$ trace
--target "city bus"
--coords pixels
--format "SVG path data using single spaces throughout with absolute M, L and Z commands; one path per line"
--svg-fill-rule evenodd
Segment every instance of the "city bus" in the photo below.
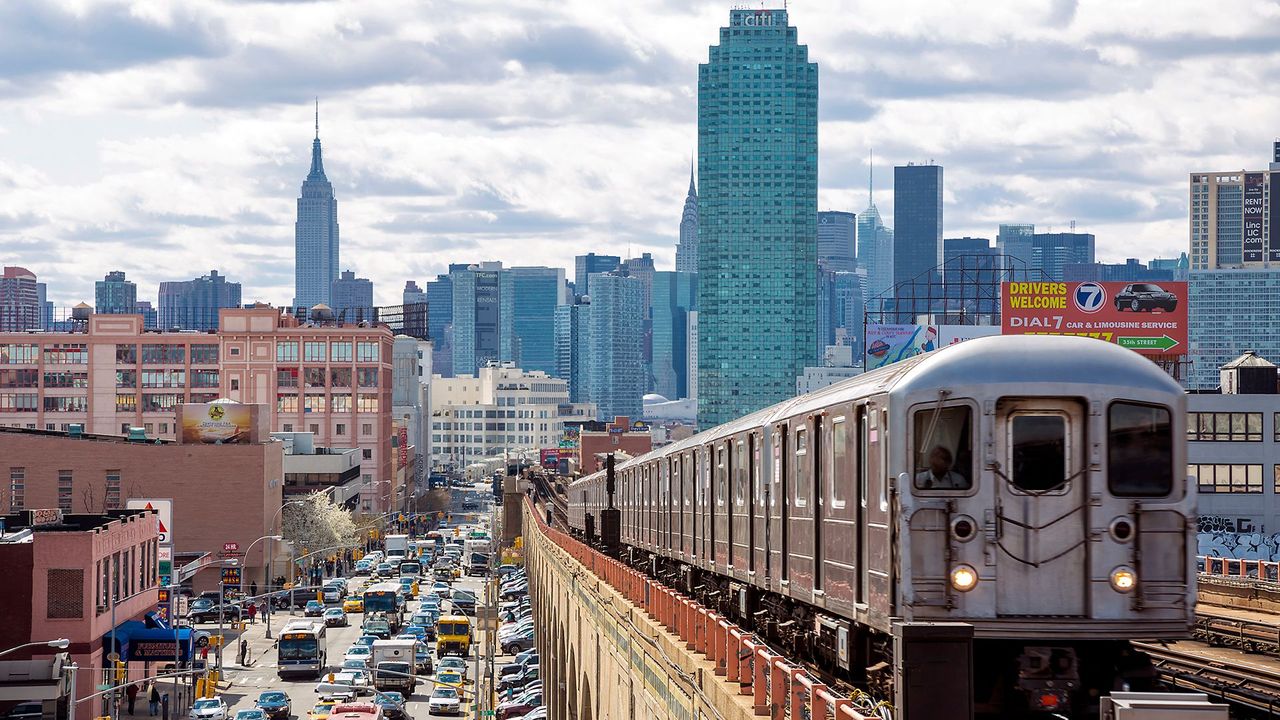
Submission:
M 279 634 L 277 667 L 280 678 L 292 674 L 310 674 L 318 678 L 327 670 L 326 628 L 323 622 L 300 620 L 289 623 Z
M 364 593 L 364 610 L 366 616 L 380 612 L 385 613 L 392 633 L 398 632 L 403 623 L 403 612 L 404 604 L 401 586 L 398 582 L 381 582 L 370 586 Z

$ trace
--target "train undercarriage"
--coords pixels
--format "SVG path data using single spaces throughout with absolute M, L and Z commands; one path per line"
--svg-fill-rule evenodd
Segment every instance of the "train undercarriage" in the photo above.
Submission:
M 633 547 L 622 547 L 620 560 L 681 592 L 756 635 L 788 657 L 813 669 L 824 681 L 844 683 L 892 703 L 894 696 L 894 638 L 883 632 L 772 592 Z M 1156 677 L 1149 658 L 1122 640 L 1065 641 L 976 639 L 973 646 L 974 706 L 976 717 L 1097 718 L 1099 697 L 1115 690 L 1147 691 L 1156 689 Z

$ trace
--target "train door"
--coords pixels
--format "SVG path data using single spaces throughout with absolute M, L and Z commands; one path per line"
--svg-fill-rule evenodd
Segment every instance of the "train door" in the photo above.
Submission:
M 692 503 L 693 489 L 691 479 L 692 462 L 690 453 L 686 452 L 681 455 L 679 460 L 681 496 L 682 500 L 681 539 L 681 545 L 682 555 L 687 558 L 693 553 L 692 539 L 693 527 L 693 508 Z
M 754 438 L 749 432 L 734 438 L 731 483 L 732 502 L 730 526 L 730 564 L 733 576 L 745 580 L 750 562 L 750 508 L 751 446 Z
M 761 502 L 763 469 L 762 464 L 762 433 L 755 432 L 750 435 L 750 462 L 751 466 L 748 491 L 748 575 L 753 578 L 762 564 L 759 550 L 762 534 L 760 527 L 761 516 L 767 507 Z
M 826 459 L 829 445 L 830 419 L 823 414 L 813 417 L 813 448 L 810 458 L 810 465 L 813 478 L 811 496 L 813 519 L 813 590 L 817 593 L 823 592 L 823 544 L 825 540 L 824 525 L 824 484 L 829 483 L 831 479 L 827 476 L 828 466 Z
M 997 458 L 1001 469 L 996 478 L 997 558 L 997 612 L 1001 615 L 1039 615 L 1080 616 L 1086 612 L 1087 565 L 1086 558 L 1088 499 L 1084 451 L 1086 439 L 1084 410 L 1079 403 L 1061 399 L 1006 399 L 998 402 L 996 425 Z

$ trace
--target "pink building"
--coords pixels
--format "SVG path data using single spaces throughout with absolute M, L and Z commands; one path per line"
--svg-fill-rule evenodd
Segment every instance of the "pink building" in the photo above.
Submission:
M 0 331 L 23 331 L 34 328 L 40 328 L 41 311 L 37 278 L 35 274 L 25 268 L 14 266 L 8 266 L 0 270 Z
M 393 332 L 383 324 L 331 322 L 302 323 L 270 306 L 221 310 L 219 331 L 144 331 L 142 315 L 85 315 L 71 332 L 0 332 L 0 426 L 66 431 L 79 423 L 87 433 L 125 435 L 131 427 L 144 427 L 149 437 L 172 439 L 177 431 L 175 409 L 178 404 L 207 402 L 221 398 L 271 407 L 270 428 L 282 432 L 313 432 L 317 446 L 359 447 L 362 465 L 361 509 L 378 513 L 387 510 L 392 492 L 392 406 L 391 387 Z
M 5 528 L 0 534 L 0 566 L 5 569 L 6 591 L 0 594 L 0 649 L 64 638 L 71 641 L 65 652 L 83 670 L 75 674 L 75 697 L 92 695 L 96 684 L 105 681 L 102 670 L 113 626 L 112 605 L 116 627 L 129 621 L 139 621 L 158 605 L 157 524 L 149 512 L 135 510 L 117 511 L 99 515 L 63 514 L 60 510 L 32 510 L 3 517 Z M 7 654 L 1 663 L 46 658 L 60 651 L 51 647 L 38 647 Z M 79 704 L 73 717 L 84 720 L 106 714 L 101 700 Z M 22 699 L 56 699 L 58 688 L 30 688 L 23 692 L 50 694 L 25 695 Z M 145 662 L 128 663 L 131 678 L 145 676 Z

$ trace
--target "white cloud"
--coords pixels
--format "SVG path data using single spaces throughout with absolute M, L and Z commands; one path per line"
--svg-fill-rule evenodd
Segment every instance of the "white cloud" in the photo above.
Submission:
M 424 282 L 451 262 L 489 259 L 570 266 L 576 253 L 649 251 L 670 267 L 696 129 L 696 71 L 727 19 L 730 3 L 490 0 L 443 4 L 409 0 L 78 2 L 0 14 L 0 97 L 0 262 L 29 266 L 50 283 L 51 297 L 63 305 L 92 297 L 92 282 L 110 269 L 125 269 L 149 298 L 159 282 L 218 270 L 245 284 L 245 297 L 282 303 L 291 300 L 294 203 L 309 161 L 312 98 L 319 95 L 326 169 L 338 192 L 344 264 L 375 281 L 379 303 L 395 303 L 406 279 Z M 821 73 L 820 207 L 860 211 L 866 200 L 867 152 L 876 148 L 878 205 L 892 219 L 892 164 L 933 159 L 947 168 L 947 236 L 994 236 L 998 222 L 1023 221 L 1095 231 L 1103 259 L 1174 254 L 1185 248 L 1185 177 L 1194 170 L 1260 166 L 1267 160 L 1280 100 L 1265 92 L 1280 76 L 1280 9 L 1262 0 L 1223 6 L 1190 0 L 1152 4 L 1138 0 L 1004 0 L 965 5 L 931 0 L 832 0 L 793 7 L 791 16 Z

